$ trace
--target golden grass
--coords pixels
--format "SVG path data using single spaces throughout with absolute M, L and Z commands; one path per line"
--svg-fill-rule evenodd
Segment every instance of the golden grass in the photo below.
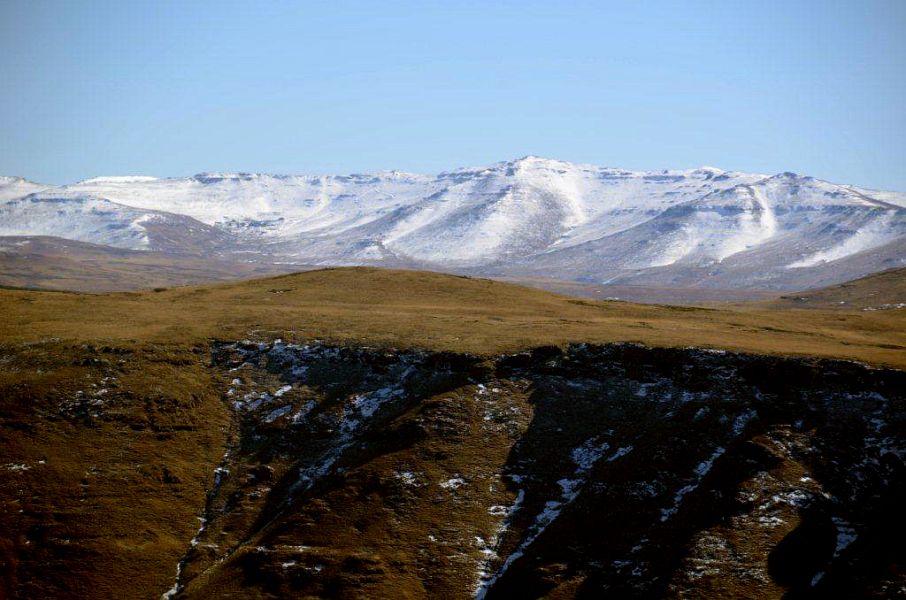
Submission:
M 0 468 L 0 562 L 6 567 L 0 580 L 0 597 L 39 598 L 76 597 L 107 599 L 123 598 L 127 585 L 133 597 L 155 597 L 172 585 L 176 564 L 199 523 L 194 519 L 210 488 L 213 470 L 221 457 L 232 414 L 220 396 L 220 387 L 213 370 L 206 368 L 207 353 L 154 349 L 102 351 L 87 346 L 51 342 L 3 350 L 0 387 L 0 465 L 23 463 L 31 468 L 20 473 Z M 68 413 L 62 408 L 76 400 L 85 405 L 98 386 L 108 388 L 99 417 Z
M 34 467 L 22 473 L 0 470 L 0 560 L 15 565 L 5 580 L 0 579 L 0 597 L 16 588 L 17 577 L 28 597 L 57 597 L 66 593 L 101 598 L 121 598 L 124 580 L 139 594 L 152 598 L 172 585 L 176 565 L 198 525 L 194 518 L 201 510 L 235 418 L 221 396 L 230 375 L 208 368 L 210 339 L 275 338 L 459 351 L 490 355 L 546 344 L 627 341 L 666 346 L 707 346 L 751 352 L 849 358 L 906 369 L 906 310 L 874 311 L 808 310 L 767 305 L 740 305 L 728 308 L 694 308 L 582 300 L 500 282 L 413 271 L 344 267 L 256 280 L 159 291 L 94 294 L 0 289 L 0 464 L 26 463 Z M 427 448 L 448 453 L 448 472 L 462 472 L 494 457 L 484 436 L 452 448 Z M 103 386 L 109 387 L 98 416 L 67 416 L 62 408 Z M 378 474 L 416 457 L 389 455 L 369 469 Z M 44 539 L 19 547 L 28 531 L 47 532 Z M 466 410 L 467 397 L 450 402 L 450 410 Z M 408 534 L 425 538 L 413 523 Z M 226 578 L 227 590 L 239 580 Z
M 729 308 L 697 308 L 581 300 L 501 282 L 424 272 L 363 268 L 337 268 L 248 281 L 159 291 L 98 294 L 0 290 L 0 342 L 19 343 L 51 338 L 124 344 L 158 344 L 195 345 L 213 338 L 280 337 L 290 340 L 322 339 L 331 342 L 460 351 L 490 355 L 545 344 L 628 341 L 664 346 L 701 346 L 760 353 L 846 358 L 902 368 L 906 366 L 906 310 L 890 310 L 873 312 L 784 309 L 763 305 L 739 305 Z
M 795 306 L 805 308 L 820 308 L 840 310 L 846 310 L 862 308 L 875 308 L 906 303 L 906 267 L 887 270 L 844 283 L 797 293 L 786 294 L 773 303 L 782 306 Z

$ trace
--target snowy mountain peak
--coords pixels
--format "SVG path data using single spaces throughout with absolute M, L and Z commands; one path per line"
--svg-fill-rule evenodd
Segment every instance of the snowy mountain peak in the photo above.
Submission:
M 127 248 L 167 248 L 175 251 L 241 253 L 243 260 L 278 260 L 284 263 L 331 265 L 376 264 L 486 273 L 673 286 L 759 287 L 772 286 L 806 287 L 807 280 L 827 283 L 906 263 L 906 195 L 844 186 L 786 172 L 772 176 L 723 170 L 708 166 L 682 170 L 631 171 L 529 156 L 485 166 L 459 169 L 432 176 L 393 171 L 346 175 L 299 176 L 210 171 L 190 177 L 163 179 L 138 176 L 93 178 L 63 187 L 40 186 L 17 178 L 0 178 L 0 235 L 51 235 Z
M 551 159 L 535 155 L 526 155 L 522 157 L 509 162 L 511 165 L 522 167 L 539 167 L 544 168 L 570 166 L 571 168 L 575 164 L 555 159 Z
M 47 188 L 48 186 L 30 181 L 22 177 L 14 176 L 0 176 L 0 203 L 5 201 L 30 194 Z
M 218 183 L 226 181 L 234 182 L 245 181 L 252 181 L 261 177 L 261 175 L 252 173 L 240 172 L 233 173 L 225 172 L 202 172 L 191 177 L 202 184 Z
M 801 176 L 794 172 L 787 171 L 783 172 L 777 174 L 772 177 L 772 179 L 786 180 L 792 180 L 799 179 Z M 809 176 L 808 179 L 812 179 Z
M 91 178 L 78 182 L 78 184 L 117 184 L 140 183 L 158 180 L 158 178 L 153 176 L 129 175 L 125 176 L 103 176 Z

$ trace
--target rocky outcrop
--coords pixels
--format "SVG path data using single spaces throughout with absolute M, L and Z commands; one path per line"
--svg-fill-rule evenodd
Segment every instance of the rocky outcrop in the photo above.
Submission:
M 903 506 L 906 499 L 905 373 L 852 363 L 755 356 L 695 349 L 657 349 L 634 345 L 552 347 L 490 359 L 476 356 L 281 343 L 217 343 L 212 364 L 230 384 L 224 395 L 235 411 L 237 434 L 217 472 L 201 528 L 183 560 L 173 597 L 204 598 L 252 591 L 265 596 L 307 595 L 337 597 L 676 597 L 887 596 L 904 591 Z

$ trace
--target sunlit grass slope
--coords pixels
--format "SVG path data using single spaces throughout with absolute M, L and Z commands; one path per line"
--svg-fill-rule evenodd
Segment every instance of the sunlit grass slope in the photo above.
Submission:
M 232 283 L 158 291 L 99 294 L 0 290 L 0 340 L 15 343 L 51 338 L 102 342 L 192 345 L 210 339 L 261 337 L 298 340 L 319 339 L 335 342 L 493 354 L 543 344 L 579 342 L 635 341 L 653 345 L 685 346 L 694 345 L 754 352 L 847 358 L 902 367 L 906 366 L 906 311 L 779 310 L 769 306 L 712 309 L 580 300 L 502 282 L 425 272 L 359 268 L 338 268 Z

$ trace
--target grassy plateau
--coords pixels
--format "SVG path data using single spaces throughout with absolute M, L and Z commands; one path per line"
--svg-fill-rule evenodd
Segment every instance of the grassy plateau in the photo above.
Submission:
M 303 342 L 318 340 L 337 346 L 466 353 L 475 361 L 541 346 L 563 346 L 573 342 L 638 342 L 649 346 L 722 348 L 751 354 L 845 359 L 900 369 L 906 368 L 906 309 L 892 307 L 906 298 L 903 271 L 890 272 L 841 286 L 768 301 L 715 306 L 675 306 L 581 299 L 497 281 L 426 272 L 364 268 L 334 268 L 245 281 L 129 292 L 89 293 L 0 288 L 0 597 L 43 598 L 151 598 L 169 589 L 212 491 L 226 448 L 235 448 L 233 472 L 255 475 L 227 481 L 225 489 L 238 495 L 270 473 L 297 473 L 293 460 L 311 451 L 307 433 L 288 451 L 288 434 L 274 424 L 273 447 L 257 430 L 246 432 L 224 395 L 236 375 L 211 365 L 214 342 L 239 340 Z M 412 428 L 425 421 L 418 411 L 436 411 L 437 432 L 457 420 L 449 434 L 428 433 L 409 449 L 381 449 L 387 458 L 365 463 L 379 479 L 397 468 L 392 461 L 404 456 L 424 472 L 440 478 L 437 456 L 446 456 L 452 475 L 488 462 L 487 472 L 498 472 L 528 425 L 532 409 L 541 424 L 543 401 L 530 402 L 518 379 L 498 382 L 506 401 L 525 415 L 500 432 L 492 453 L 478 393 L 467 381 L 459 404 L 440 383 L 424 383 L 425 404 L 413 404 Z M 235 504 L 225 495 L 235 521 L 212 528 L 213 548 L 230 540 L 249 551 L 238 532 L 252 527 L 258 504 Z M 221 571 L 213 567 L 186 589 L 201 598 L 212 589 L 234 590 L 242 578 L 216 579 L 241 564 L 233 561 Z M 329 382 L 324 391 L 296 390 L 291 394 L 310 394 L 326 407 L 345 399 L 332 390 L 353 389 L 357 371 L 351 370 L 348 381 Z M 188 575 L 197 575 L 209 562 L 204 544 L 195 549 Z M 486 509 L 480 504 L 475 517 L 464 517 L 463 531 L 478 524 L 491 531 Z M 242 375 L 249 386 L 259 377 L 258 390 L 282 385 L 273 374 L 255 375 Z M 359 506 L 362 498 L 343 486 L 337 512 Z M 338 520 L 336 535 L 350 535 L 349 548 L 358 543 L 345 520 Z M 563 410 L 578 410 L 572 390 L 563 388 Z M 419 519 L 444 512 L 429 497 Z M 436 589 L 467 576 L 452 571 L 438 580 Z M 559 431 L 559 407 L 551 413 L 551 431 Z M 596 406 L 600 396 L 589 391 L 588 406 Z M 470 427 L 469 444 L 455 437 Z M 425 581 L 408 575 L 414 590 Z M 388 529 L 378 529 L 374 539 L 385 539 Z M 319 499 L 304 510 L 323 509 Z M 577 413 L 574 422 L 593 422 Z M 309 398 L 291 396 L 299 406 Z M 372 447 L 391 444 L 381 437 Z

